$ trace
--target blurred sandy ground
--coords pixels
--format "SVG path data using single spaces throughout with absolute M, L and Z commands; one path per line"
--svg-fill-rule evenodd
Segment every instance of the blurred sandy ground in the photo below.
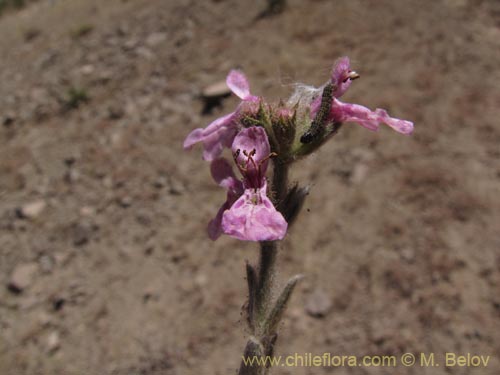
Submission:
M 291 302 L 279 341 L 278 352 L 350 355 L 379 355 L 412 352 L 435 353 L 438 359 L 446 352 L 492 355 L 491 363 L 480 374 L 497 374 L 500 351 L 500 183 L 499 72 L 500 9 L 497 1 L 462 0 L 416 1 L 290 1 L 284 13 L 256 21 L 265 1 L 74 0 L 49 2 L 40 0 L 20 10 L 8 10 L 0 19 L 0 332 L 0 372 L 4 374 L 231 374 L 238 367 L 246 329 L 240 312 L 245 299 L 244 261 L 257 258 L 256 246 L 224 237 L 213 243 L 207 239 L 205 228 L 226 194 L 211 181 L 206 163 L 200 159 L 200 149 L 185 154 L 180 146 L 188 132 L 233 109 L 237 102 L 233 97 L 209 115 L 201 115 L 202 104 L 196 97 L 205 86 L 223 80 L 229 69 L 240 66 L 250 78 L 253 93 L 271 98 L 288 97 L 294 81 L 323 84 L 335 59 L 347 54 L 362 78 L 354 83 L 343 100 L 388 109 L 391 115 L 415 121 L 416 133 L 408 138 L 386 129 L 374 134 L 352 123 L 319 152 L 298 165 L 292 178 L 313 188 L 304 212 L 282 246 L 280 281 L 298 272 L 307 275 Z M 272 374 L 387 374 L 388 368 L 281 368 Z M 443 374 L 442 368 L 397 367 L 398 374 Z M 322 305 L 323 318 L 314 318 L 308 311 Z M 452 374 L 469 374 L 471 368 L 452 368 Z

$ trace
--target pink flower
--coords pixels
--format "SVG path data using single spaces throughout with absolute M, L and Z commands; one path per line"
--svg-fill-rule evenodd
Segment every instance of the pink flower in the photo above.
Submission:
M 238 120 L 242 111 L 256 111 L 256 105 L 259 101 L 259 98 L 250 94 L 249 85 L 248 81 L 244 74 L 237 70 L 232 70 L 228 75 L 225 82 L 232 92 L 242 100 L 235 111 L 215 120 L 205 128 L 199 128 L 192 131 L 187 137 L 184 142 L 184 149 L 191 149 L 197 142 L 202 142 L 204 147 L 203 158 L 208 161 L 212 161 L 220 155 L 225 147 L 231 147 L 233 140 L 241 127 Z M 250 108 L 247 107 L 250 103 Z
M 227 195 L 226 202 L 222 205 L 214 219 L 209 222 L 208 227 L 208 232 L 209 236 L 212 240 L 216 240 L 223 232 L 221 224 L 223 215 L 224 212 L 230 208 L 239 197 L 243 194 L 244 190 L 242 182 L 235 177 L 232 167 L 226 159 L 220 158 L 211 162 L 211 173 L 213 178 L 219 185 L 227 190 Z
M 276 209 L 266 194 L 267 186 L 265 175 L 270 155 L 270 146 L 265 130 L 260 127 L 250 127 L 240 131 L 234 140 L 232 148 L 236 163 L 243 177 L 243 193 L 222 215 L 221 226 L 222 232 L 238 239 L 250 241 L 265 241 L 280 240 L 286 235 L 287 223 L 282 215 Z M 220 175 L 230 175 L 227 171 Z M 230 201 L 229 196 L 226 204 Z
M 413 133 L 413 122 L 390 117 L 386 111 L 382 109 L 377 109 L 373 111 L 363 106 L 355 104 L 344 103 L 337 99 L 344 94 L 351 84 L 352 80 L 359 77 L 356 73 L 351 70 L 348 57 L 341 57 L 332 70 L 331 82 L 334 88 L 332 101 L 327 121 L 331 123 L 355 122 L 368 129 L 374 131 L 379 129 L 380 123 L 384 123 L 400 133 L 407 135 Z M 311 116 L 314 118 L 319 109 L 321 102 L 321 97 L 317 97 L 311 104 Z
M 347 90 L 350 86 L 353 79 L 359 77 L 356 73 L 350 70 L 350 63 L 349 58 L 344 56 L 337 61 L 332 71 L 331 81 L 335 88 L 333 96 L 337 98 L 341 97 Z
M 389 116 L 386 110 L 380 109 L 373 111 L 361 105 L 355 104 L 344 103 L 334 98 L 331 108 L 329 118 L 330 122 L 355 122 L 368 129 L 374 131 L 378 131 L 380 123 L 384 123 L 392 128 L 396 131 L 403 134 L 408 135 L 413 132 L 413 123 L 409 121 L 393 118 Z

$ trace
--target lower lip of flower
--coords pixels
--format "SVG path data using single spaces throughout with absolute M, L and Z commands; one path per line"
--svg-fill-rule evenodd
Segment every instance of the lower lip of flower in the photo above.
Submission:
M 257 188 L 254 188 L 252 193 L 251 194 L 250 202 L 254 205 L 259 205 L 262 201 L 261 197 Z

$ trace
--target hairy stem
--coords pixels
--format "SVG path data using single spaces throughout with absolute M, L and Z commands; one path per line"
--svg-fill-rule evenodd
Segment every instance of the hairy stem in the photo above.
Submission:
M 283 213 L 283 203 L 286 197 L 288 188 L 288 180 L 289 164 L 285 162 L 280 159 L 275 159 L 274 161 L 273 176 L 272 185 L 274 193 L 273 202 L 279 211 Z
M 260 357 L 272 355 L 277 337 L 276 328 L 278 324 L 269 324 L 268 320 L 271 317 L 281 316 L 275 312 L 277 306 L 273 306 L 274 282 L 276 263 L 278 251 L 278 241 L 260 242 L 260 253 L 257 278 L 249 283 L 249 304 L 248 308 L 250 328 L 254 336 L 248 341 L 243 356 L 247 361 L 253 357 Z M 285 208 L 283 206 L 288 190 L 288 164 L 283 162 L 279 159 L 275 159 L 274 163 L 272 183 L 274 203 L 278 210 L 283 213 Z M 267 367 L 256 365 L 249 365 L 244 359 L 241 363 L 239 375 L 265 375 L 268 371 Z M 247 276 L 254 277 L 248 271 L 249 269 L 247 265 Z
M 270 300 L 272 296 L 272 292 L 274 279 L 275 269 L 278 250 L 278 246 L 276 241 L 271 242 L 262 242 L 260 245 L 260 251 L 258 285 L 256 303 L 257 317 L 256 315 L 257 322 L 256 327 L 260 332 L 269 309 Z

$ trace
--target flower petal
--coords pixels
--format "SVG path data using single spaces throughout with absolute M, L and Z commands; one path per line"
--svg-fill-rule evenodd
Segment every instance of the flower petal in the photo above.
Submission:
M 344 56 L 337 61 L 332 71 L 331 81 L 336 88 L 333 93 L 333 96 L 337 98 L 341 97 L 347 90 L 351 86 L 352 80 L 347 78 L 350 71 L 350 62 L 348 57 Z
M 233 112 L 215 120 L 205 128 L 199 128 L 192 131 L 187 137 L 184 142 L 184 149 L 191 149 L 197 142 L 202 142 L 204 146 L 203 158 L 209 161 L 213 160 L 221 154 L 224 147 L 230 147 L 237 132 L 237 125 L 234 120 L 237 112 Z
M 231 205 L 226 201 L 220 208 L 215 218 L 210 221 L 207 227 L 208 234 L 210 238 L 214 241 L 223 233 L 222 227 L 221 222 L 222 224 L 222 218 L 225 211 L 230 208 Z
M 255 164 L 247 166 L 250 168 L 260 165 L 261 174 L 264 175 L 266 171 L 268 162 L 267 158 L 270 156 L 270 144 L 265 129 L 261 127 L 253 126 L 242 130 L 235 136 L 232 146 L 233 154 L 238 154 L 237 163 L 239 166 L 246 165 L 248 159 L 247 155 L 254 152 L 252 157 Z
M 243 100 L 244 100 L 250 97 L 250 90 L 249 83 L 245 75 L 241 71 L 237 70 L 231 70 L 226 79 L 226 83 L 227 85 L 233 93 Z
M 373 111 L 361 105 L 347 103 L 343 103 L 335 98 L 331 108 L 329 120 L 333 122 L 355 122 L 368 129 L 374 131 L 378 131 L 380 122 L 389 126 L 398 132 L 408 135 L 412 133 L 413 129 L 413 122 L 390 117 L 386 111 L 382 109 L 377 109 Z
M 259 192 L 252 189 L 247 189 L 243 195 L 234 203 L 230 209 L 224 212 L 221 225 L 224 233 L 241 240 L 248 241 L 270 241 L 283 239 L 286 233 L 288 224 L 281 214 L 275 208 L 270 200 L 265 194 L 265 185 Z
M 212 176 L 219 185 L 227 190 L 226 202 L 222 205 L 214 219 L 210 221 L 207 228 L 209 236 L 212 240 L 216 240 L 223 232 L 221 224 L 223 215 L 243 193 L 243 183 L 235 177 L 232 167 L 227 160 L 223 158 L 212 160 L 210 167 Z
M 332 105 L 330 113 L 330 120 L 333 122 L 355 122 L 368 129 L 376 132 L 379 128 L 379 122 L 377 117 L 374 112 L 367 108 L 363 106 L 356 104 L 344 103 L 334 98 Z
M 232 167 L 227 160 L 223 158 L 219 158 L 212 161 L 210 167 L 212 176 L 218 185 L 230 191 L 239 196 L 243 193 L 243 185 L 241 181 L 237 179 L 233 171 Z
M 205 129 L 201 128 L 196 128 L 198 129 L 193 130 L 186 138 L 183 144 L 183 149 L 187 150 L 191 149 L 195 144 L 203 140 L 203 133 Z
M 410 121 L 393 118 L 389 116 L 386 110 L 382 109 L 376 109 L 375 112 L 378 116 L 379 120 L 392 128 L 396 131 L 403 134 L 408 135 L 412 133 L 414 128 L 414 124 Z
M 212 161 L 210 165 L 211 174 L 213 178 L 218 185 L 222 187 L 226 187 L 227 189 L 228 184 L 228 180 L 232 179 L 236 179 L 232 167 L 227 160 L 223 158 L 219 158 Z

